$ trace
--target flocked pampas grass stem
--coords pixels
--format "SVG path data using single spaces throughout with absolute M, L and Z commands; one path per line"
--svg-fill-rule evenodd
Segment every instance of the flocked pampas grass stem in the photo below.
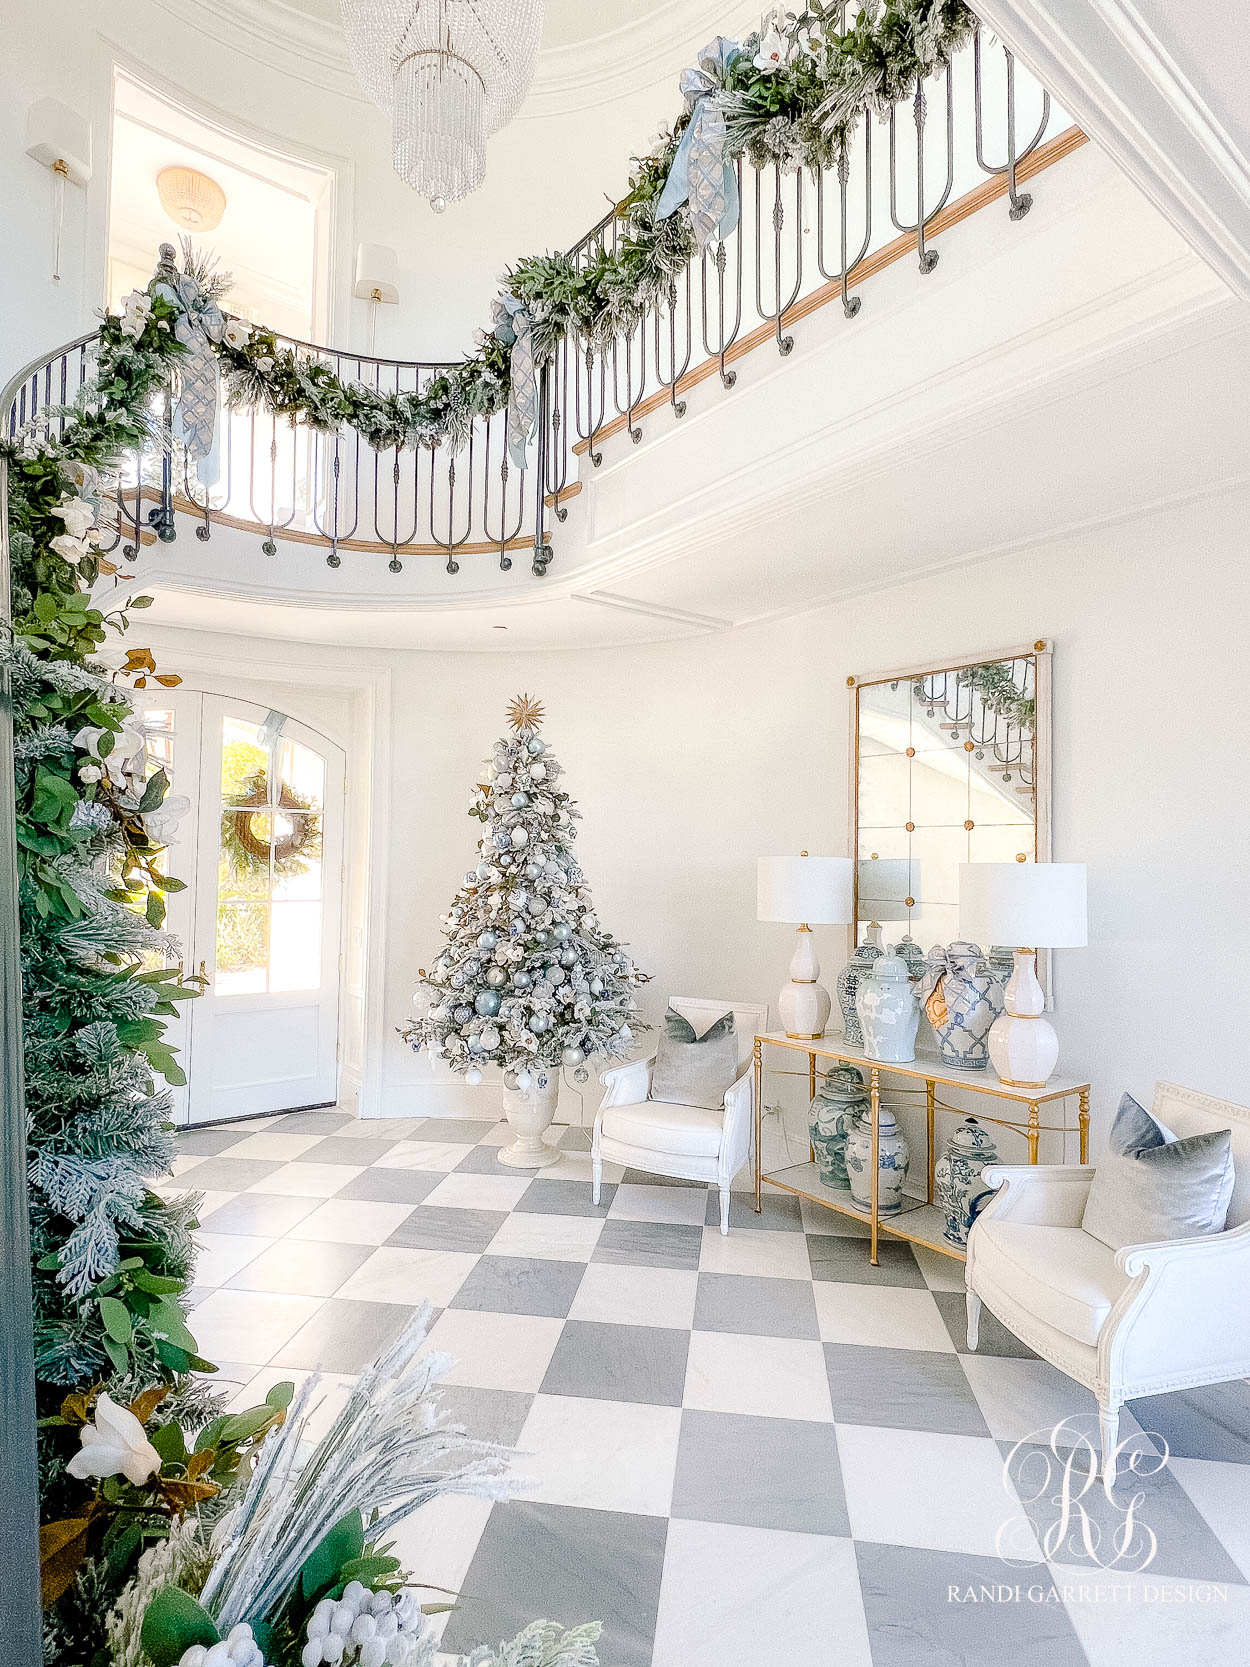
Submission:
M 310 1377 L 296 1395 L 282 1428 L 269 1436 L 243 1499 L 217 1532 L 217 1559 L 199 1598 L 224 1635 L 235 1623 L 276 1613 L 298 1580 L 301 1566 L 335 1524 L 359 1509 L 370 1541 L 375 1542 L 415 1509 L 439 1496 L 456 1492 L 500 1500 L 515 1491 L 505 1474 L 510 1454 L 506 1449 L 472 1439 L 440 1413 L 434 1386 L 450 1364 L 446 1356 L 421 1352 L 433 1311 L 426 1303 L 390 1347 L 357 1378 L 344 1405 L 310 1455 L 302 1458 L 309 1418 L 318 1400 L 319 1376 Z

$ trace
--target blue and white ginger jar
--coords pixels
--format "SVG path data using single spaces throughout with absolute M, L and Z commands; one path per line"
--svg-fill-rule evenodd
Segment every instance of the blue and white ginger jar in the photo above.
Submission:
M 820 1180 L 827 1186 L 845 1188 L 849 1185 L 845 1157 L 847 1140 L 858 1116 L 869 1109 L 870 1102 L 862 1074 L 854 1065 L 842 1064 L 829 1070 L 811 1103 L 810 1112 L 810 1137 Z
M 875 924 L 866 928 L 866 936 L 839 972 L 836 983 L 836 989 L 843 1022 L 843 1039 L 849 1046 L 862 1046 L 863 1039 L 856 1007 L 856 996 L 860 980 L 867 975 L 875 961 L 885 953 L 881 940 L 882 928 Z
M 953 1246 L 966 1247 L 972 1220 L 992 1190 L 984 1185 L 982 1175 L 984 1168 L 998 1159 L 997 1150 L 987 1131 L 972 1117 L 968 1117 L 953 1131 L 934 1167 L 935 1199 L 945 1218 L 944 1236 Z
M 884 1105 L 879 1109 L 878 1188 L 878 1213 L 883 1216 L 897 1214 L 902 1206 L 910 1158 L 909 1144 L 899 1128 L 894 1112 Z M 871 1211 L 872 1137 L 870 1111 L 859 1117 L 847 1140 L 845 1158 L 852 1201 L 863 1210 Z
M 919 1021 L 919 1008 L 906 963 L 899 955 L 888 954 L 875 961 L 868 975 L 860 979 L 856 995 L 856 1009 L 862 1034 L 865 1054 L 871 1059 L 888 1063 L 905 1063 L 915 1059 L 915 1044 Z
M 988 1062 L 988 1033 L 1003 1011 L 1004 983 L 976 944 L 959 940 L 945 947 L 937 946 L 931 949 L 918 994 L 939 1045 L 940 1057 L 945 1065 L 971 1070 L 984 1070 Z

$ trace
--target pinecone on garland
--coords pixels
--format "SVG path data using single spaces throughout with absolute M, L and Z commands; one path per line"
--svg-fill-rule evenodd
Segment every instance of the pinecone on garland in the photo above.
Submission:
M 538 732 L 544 713 L 539 701 L 522 694 L 508 706 L 511 733 L 497 741 L 474 790 L 468 812 L 482 824 L 475 868 L 469 869 L 442 922 L 447 941 L 423 979 L 417 1000 L 427 999 L 427 1011 L 400 1030 L 413 1047 L 445 1059 L 471 1083 L 480 1082 L 485 1065 L 501 1066 L 508 1086 L 527 1089 L 536 1078 L 567 1065 L 585 1082 L 588 1059 L 625 1057 L 640 1025 L 633 991 L 650 976 L 639 971 L 626 949 L 600 924 L 585 877 L 573 853 L 579 810 L 560 784 L 563 768 Z

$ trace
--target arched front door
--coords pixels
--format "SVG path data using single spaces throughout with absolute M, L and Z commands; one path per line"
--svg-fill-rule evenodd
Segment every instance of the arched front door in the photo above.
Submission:
M 143 709 L 150 753 L 169 770 L 173 793 L 187 795 L 192 805 L 171 842 L 167 865 L 188 887 L 170 897 L 168 927 L 182 939 L 187 972 L 204 974 L 208 984 L 179 1021 L 176 1038 L 190 1083 L 180 1094 L 179 1120 L 205 1122 L 335 1102 L 337 1085 L 345 757 L 336 743 L 278 711 L 221 696 L 178 690 Z

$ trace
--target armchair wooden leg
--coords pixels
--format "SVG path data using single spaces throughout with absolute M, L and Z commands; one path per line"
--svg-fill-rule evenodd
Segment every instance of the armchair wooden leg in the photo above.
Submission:
M 1101 1442 L 1101 1477 L 1114 1483 L 1120 1409 L 1118 1405 L 1103 1406 L 1099 1405 L 1099 1423 Z
M 592 1157 L 592 1203 L 598 1205 L 600 1201 L 602 1178 L 602 1161 L 597 1155 Z
M 982 1304 L 981 1299 L 970 1290 L 966 1290 L 967 1340 L 969 1350 L 975 1352 L 978 1346 L 979 1334 L 979 1323 Z
M 729 1185 L 719 1187 L 720 1199 L 720 1228 L 722 1235 L 728 1235 L 730 1214 L 731 1196 L 731 1189 Z

